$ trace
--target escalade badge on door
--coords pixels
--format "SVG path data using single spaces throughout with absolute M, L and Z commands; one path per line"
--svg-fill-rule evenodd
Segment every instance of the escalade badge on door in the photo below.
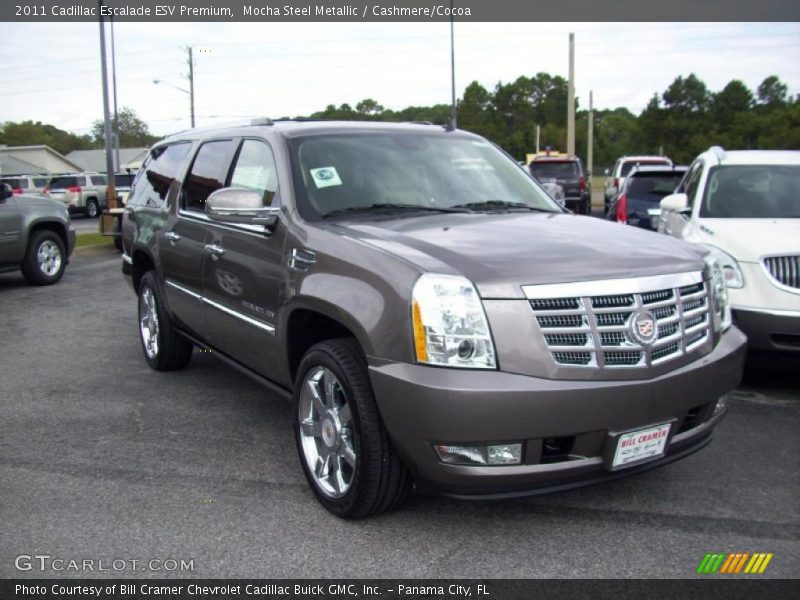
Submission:
M 656 320 L 651 313 L 641 313 L 636 315 L 636 316 L 632 322 L 632 331 L 634 338 L 643 344 L 650 344 L 656 339 L 658 331 Z

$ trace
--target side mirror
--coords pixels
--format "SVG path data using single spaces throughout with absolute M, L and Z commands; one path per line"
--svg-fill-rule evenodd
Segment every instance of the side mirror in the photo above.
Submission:
M 257 225 L 262 225 L 269 231 L 273 231 L 277 224 L 281 208 L 263 206 L 262 196 L 258 192 L 243 188 L 224 188 L 214 192 L 207 198 L 205 212 L 210 219 L 218 222 Z
M 683 213 L 689 211 L 690 209 L 688 205 L 688 196 L 684 193 L 677 193 L 664 197 L 660 202 L 660 206 L 662 210 Z
M 608 177 L 609 176 L 611 175 L 610 169 L 606 168 L 605 170 L 604 168 L 604 175 Z
M 0 201 L 3 201 L 9 197 L 13 196 L 13 190 L 10 185 L 4 183 L 0 183 Z

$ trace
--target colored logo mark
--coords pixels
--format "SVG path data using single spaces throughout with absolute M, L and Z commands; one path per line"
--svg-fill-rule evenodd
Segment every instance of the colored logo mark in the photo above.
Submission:
M 773 553 L 707 553 L 698 567 L 696 572 L 700 574 L 762 574 L 766 569 L 773 556 Z

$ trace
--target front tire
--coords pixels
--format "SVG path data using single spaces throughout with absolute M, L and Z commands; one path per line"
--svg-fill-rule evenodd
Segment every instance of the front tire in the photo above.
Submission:
M 66 263 L 66 254 L 64 244 L 60 237 L 54 232 L 47 230 L 40 230 L 32 233 L 29 242 L 26 254 L 21 265 L 21 270 L 24 277 L 30 284 L 43 286 L 57 283 L 62 277 Z
M 411 478 L 390 440 L 377 409 L 367 373 L 366 362 L 360 347 L 353 338 L 324 341 L 313 346 L 304 356 L 299 366 L 295 388 L 295 434 L 298 451 L 305 475 L 316 497 L 327 510 L 342 518 L 355 519 L 382 513 L 401 505 L 411 489 Z
M 162 295 L 153 271 L 148 271 L 141 279 L 138 292 L 138 307 L 140 339 L 145 358 L 150 366 L 157 371 L 178 370 L 184 368 L 191 359 L 193 345 L 175 331 L 173 324 L 166 310 Z

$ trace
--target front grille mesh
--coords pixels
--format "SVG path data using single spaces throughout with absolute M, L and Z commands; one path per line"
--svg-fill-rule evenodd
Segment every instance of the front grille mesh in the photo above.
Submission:
M 762 264 L 769 275 L 772 279 L 785 286 L 796 289 L 800 289 L 800 254 L 793 256 L 782 256 L 765 258 Z
M 709 339 L 712 324 L 707 285 L 703 282 L 680 287 L 650 290 L 639 293 L 555 298 L 530 298 L 530 304 L 554 361 L 563 366 L 604 368 L 638 368 L 660 363 L 680 357 L 698 348 Z M 657 332 L 649 343 L 642 343 L 634 333 L 634 322 L 641 314 L 650 314 L 655 320 Z

